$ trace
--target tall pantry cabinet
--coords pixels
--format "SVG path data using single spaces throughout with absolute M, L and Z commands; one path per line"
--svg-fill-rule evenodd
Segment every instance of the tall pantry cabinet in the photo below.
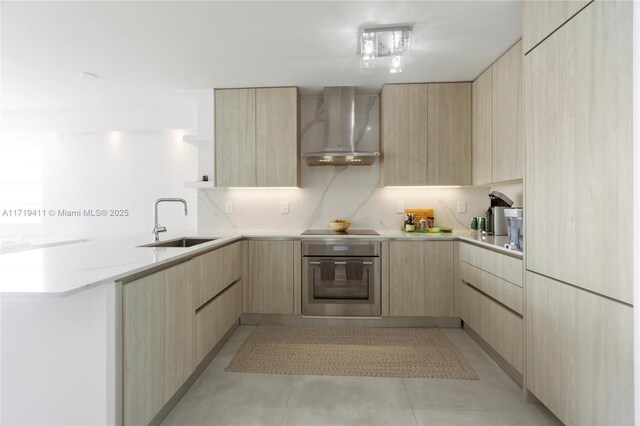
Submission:
M 523 6 L 526 165 L 525 170 L 526 242 L 526 387 L 566 424 L 633 424 L 633 243 L 631 238 L 633 223 L 631 203 L 633 199 L 632 92 L 632 1 L 593 1 L 573 16 L 556 4 L 573 2 L 527 2 Z

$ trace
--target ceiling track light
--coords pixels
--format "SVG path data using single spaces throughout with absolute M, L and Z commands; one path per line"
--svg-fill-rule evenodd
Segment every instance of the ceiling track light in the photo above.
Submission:
M 371 71 L 375 66 L 376 58 L 389 57 L 389 69 L 390 73 L 399 73 L 403 71 L 405 60 L 404 56 L 409 52 L 412 35 L 412 29 L 408 26 L 398 26 L 394 27 L 368 28 L 363 29 L 360 39 L 360 57 L 361 71 L 365 73 Z

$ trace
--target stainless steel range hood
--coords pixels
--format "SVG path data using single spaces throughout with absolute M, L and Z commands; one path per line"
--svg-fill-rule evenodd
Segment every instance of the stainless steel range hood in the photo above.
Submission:
M 355 165 L 364 166 L 373 164 L 380 155 L 380 152 L 371 152 L 355 151 L 355 88 L 350 86 L 324 87 L 324 112 L 325 134 L 325 145 L 323 151 L 306 153 L 303 156 L 308 165 L 312 166 L 341 165 Z

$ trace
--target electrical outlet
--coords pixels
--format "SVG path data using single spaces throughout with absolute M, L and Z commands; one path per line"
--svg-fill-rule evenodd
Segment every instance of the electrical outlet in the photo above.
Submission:
M 405 206 L 404 201 L 398 201 L 396 205 L 396 212 L 397 214 L 401 214 L 404 213 L 405 209 Z
M 280 212 L 283 214 L 288 214 L 289 212 L 289 202 L 287 201 L 282 201 L 280 204 Z
M 457 213 L 466 213 L 466 202 L 464 201 L 458 201 L 457 204 Z
M 224 212 L 227 214 L 231 214 L 233 211 L 233 206 L 231 201 L 227 201 L 225 204 L 224 208 Z

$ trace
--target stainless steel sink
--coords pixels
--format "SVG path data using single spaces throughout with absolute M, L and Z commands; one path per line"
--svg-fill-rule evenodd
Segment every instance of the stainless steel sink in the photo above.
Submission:
M 201 244 L 215 240 L 217 238 L 207 238 L 184 237 L 180 238 L 169 240 L 152 243 L 140 246 L 138 247 L 181 247 L 183 248 L 195 246 Z

